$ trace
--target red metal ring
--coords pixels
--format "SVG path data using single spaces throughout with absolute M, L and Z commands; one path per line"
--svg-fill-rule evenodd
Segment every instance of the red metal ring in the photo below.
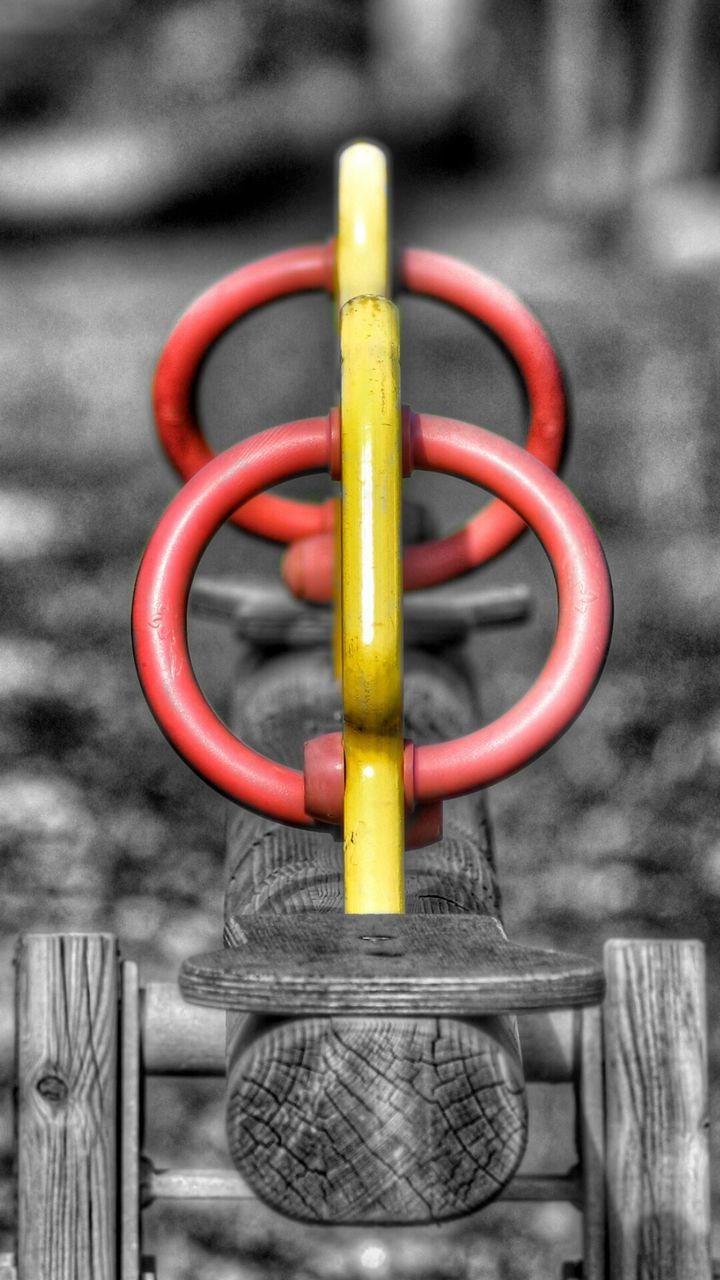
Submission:
M 562 372 L 552 345 L 538 321 L 511 291 L 489 276 L 452 257 L 429 251 L 409 249 L 400 258 L 400 282 L 411 293 L 427 296 L 447 304 L 475 318 L 498 339 L 519 370 L 528 400 L 530 416 L 525 448 L 554 471 L 559 470 L 564 448 L 568 411 Z M 488 561 L 512 543 L 523 531 L 526 525 L 509 506 L 496 499 L 459 531 L 441 539 L 408 548 L 404 557 L 404 578 L 406 589 L 424 588 L 450 580 Z
M 248 312 L 272 300 L 300 292 L 321 289 L 333 292 L 334 245 L 309 245 L 276 254 L 238 270 L 205 292 L 183 315 L 170 336 L 158 364 L 152 393 L 159 437 L 171 462 L 186 481 L 214 456 L 203 435 L 194 410 L 194 391 L 199 369 L 211 346 L 230 326 Z M 526 447 L 556 471 L 562 456 L 567 410 L 561 371 L 549 340 L 535 318 L 509 290 L 482 272 L 445 255 L 413 249 L 403 252 L 399 265 L 399 287 L 446 303 L 479 320 L 501 342 L 521 373 L 530 405 L 530 419 Z M 525 524 L 503 504 L 495 500 L 460 532 L 408 550 L 405 559 L 405 583 L 408 590 L 446 581 L 490 559 L 522 533 Z M 233 523 L 273 540 L 292 542 L 332 530 L 333 503 L 318 506 L 264 494 L 233 515 Z M 332 597 L 332 539 L 328 535 L 324 543 L 294 546 L 285 562 L 284 575 L 293 592 L 320 601 Z
M 413 421 L 414 462 L 421 468 L 444 471 L 489 487 L 536 531 L 551 561 L 558 589 L 559 609 L 557 633 L 548 660 L 531 690 L 509 711 L 481 730 L 446 744 L 416 748 L 414 755 L 415 802 L 422 804 L 466 793 L 506 777 L 548 747 L 580 713 L 600 674 L 610 637 L 612 598 L 606 563 L 594 530 L 576 499 L 549 469 L 518 446 L 477 427 L 420 414 Z M 133 610 L 134 647 L 139 676 L 152 711 L 173 745 L 190 765 L 218 790 L 252 809 L 294 826 L 312 826 L 315 820 L 306 810 L 303 774 L 266 759 L 235 738 L 212 711 L 194 679 L 187 647 L 186 612 L 191 578 L 210 539 L 232 512 L 266 486 L 330 464 L 330 433 L 327 419 L 318 418 L 269 430 L 240 444 L 213 460 L 174 499 L 149 542 L 137 580 Z
M 561 369 L 547 335 L 538 322 L 511 291 L 487 275 L 451 257 L 428 251 L 410 249 L 401 254 L 399 280 L 401 288 L 445 302 L 479 320 L 502 344 L 520 371 L 531 409 L 526 449 L 556 471 L 562 460 L 568 413 Z M 405 590 L 425 588 L 454 579 L 488 561 L 508 546 L 524 531 L 525 524 L 510 507 L 495 499 L 454 534 L 406 548 L 403 559 L 403 581 Z M 332 597 L 334 542 L 330 533 L 321 532 L 292 544 L 281 565 L 284 580 L 296 596 L 322 603 Z
M 278 427 L 255 435 L 213 459 L 186 484 L 167 509 L 149 541 L 140 566 L 134 594 L 132 620 L 134 654 L 140 682 L 152 712 L 172 745 L 197 773 L 222 793 L 251 809 L 294 826 L 315 826 L 315 819 L 305 811 L 303 773 L 268 760 L 238 740 L 217 717 L 205 699 L 194 677 L 187 645 L 186 614 L 191 581 L 199 561 L 211 538 L 237 507 L 267 487 L 299 474 L 321 470 L 327 465 L 330 451 L 328 418 L 315 418 Z
M 212 286 L 191 304 L 175 326 L 162 352 L 155 374 L 152 395 L 158 435 L 167 456 L 181 477 L 186 481 L 216 456 L 205 439 L 195 414 L 194 400 L 197 378 L 202 364 L 212 346 L 242 316 L 274 300 L 299 293 L 318 290 L 333 291 L 334 248 L 332 244 L 303 246 L 275 254 L 243 267 Z M 229 517 L 239 527 L 270 539 L 285 542 L 333 529 L 334 503 L 314 504 L 263 494 Z
M 514 706 L 489 725 L 473 733 L 447 743 L 415 748 L 415 795 L 418 803 L 451 798 L 492 784 L 519 770 L 555 742 L 580 714 L 601 673 L 610 642 L 613 608 L 610 578 L 602 547 L 586 514 L 570 490 L 546 466 L 518 446 L 480 428 L 429 415 L 416 415 L 413 422 L 414 465 L 422 469 L 445 472 L 486 487 L 511 506 L 537 535 L 550 561 L 558 591 L 558 621 L 554 641 L 546 663 L 532 687 Z

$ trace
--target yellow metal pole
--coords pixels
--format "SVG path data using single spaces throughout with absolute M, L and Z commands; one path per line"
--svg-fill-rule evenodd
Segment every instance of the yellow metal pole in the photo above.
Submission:
M 342 519 L 342 506 L 340 498 L 335 498 L 333 502 L 333 571 L 332 596 L 333 604 L 332 627 L 332 650 L 333 670 L 336 680 L 342 680 L 342 531 L 341 527 Z
M 361 295 L 389 296 L 390 280 L 389 224 L 388 211 L 388 163 L 386 153 L 378 145 L 368 142 L 355 142 L 343 149 L 338 158 L 337 190 L 338 196 L 335 265 L 335 301 L 338 326 L 342 307 L 349 298 Z M 342 678 L 341 525 L 340 507 L 338 503 L 335 512 L 335 571 L 333 587 L 333 668 L 337 680 Z
M 334 666 L 343 686 L 345 769 L 344 843 L 345 847 L 345 910 L 351 913 L 404 911 L 404 825 L 402 709 L 401 447 L 398 316 L 391 302 L 387 156 L 381 147 L 368 142 L 356 142 L 339 155 L 335 298 L 340 328 L 342 367 L 341 415 L 342 471 L 342 503 L 336 538 Z
M 402 714 L 402 597 L 401 508 L 402 464 L 398 311 L 385 297 L 359 296 L 348 301 L 341 310 L 342 580 L 342 672 L 345 766 L 344 835 L 345 874 L 345 910 L 350 913 L 402 912 L 404 908 L 404 810 Z
M 388 165 L 386 153 L 376 144 L 357 141 L 340 152 L 338 164 L 338 198 L 336 255 L 336 303 L 338 314 L 348 299 L 361 295 L 390 296 L 389 222 L 388 215 Z

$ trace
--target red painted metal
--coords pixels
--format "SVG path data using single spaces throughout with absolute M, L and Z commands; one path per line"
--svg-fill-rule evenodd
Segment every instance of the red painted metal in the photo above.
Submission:
M 329 823 L 337 824 L 342 816 L 345 779 L 345 767 L 342 734 L 336 731 L 308 740 L 304 748 L 305 807 L 308 812 Z M 412 741 L 406 740 L 403 758 L 403 776 L 406 814 L 405 847 L 409 849 L 424 847 L 441 839 L 443 831 L 442 801 L 433 801 L 427 804 L 416 804 L 414 759 L 416 749 Z
M 168 457 L 182 478 L 188 480 L 215 455 L 204 437 L 195 412 L 195 390 L 200 368 L 211 347 L 242 316 L 276 299 L 308 291 L 333 291 L 334 248 L 333 244 L 304 246 L 281 252 L 245 266 L 212 286 L 187 308 L 172 332 L 158 362 L 153 385 L 153 404 L 159 438 Z M 264 494 L 231 515 L 233 524 L 271 540 L 287 542 L 333 528 L 334 503 L 311 504 Z
M 265 488 L 297 474 L 324 469 L 330 450 L 328 418 L 316 418 L 268 430 L 247 440 L 212 460 L 188 482 L 167 509 L 149 542 L 139 570 L 133 604 L 133 643 L 139 678 L 149 705 L 162 730 L 185 761 L 218 790 L 249 808 L 295 826 L 316 826 L 314 818 L 305 811 L 303 773 L 270 761 L 238 740 L 215 715 L 196 684 L 187 647 L 186 614 L 191 580 L 204 549 L 223 522 L 243 503 Z
M 486 487 L 514 508 L 539 538 L 550 560 L 558 592 L 558 624 L 551 652 L 536 682 L 518 703 L 488 726 L 451 742 L 415 749 L 415 794 L 419 802 L 450 798 L 498 782 L 534 759 L 561 735 L 581 712 L 602 672 L 612 629 L 612 591 L 605 556 L 591 523 L 574 495 L 545 465 L 519 447 L 480 428 L 429 415 L 418 415 L 413 427 L 413 460 L 415 467 L 456 475 Z
M 558 471 L 563 455 L 568 416 L 568 408 L 561 368 L 550 341 L 538 321 L 516 296 L 498 281 L 474 268 L 449 256 L 429 251 L 409 249 L 400 258 L 400 279 L 403 287 L 414 293 L 441 301 L 475 318 L 498 340 L 517 367 L 527 396 L 530 418 L 525 448 L 554 471 Z M 475 566 L 496 555 L 518 537 L 526 526 L 508 506 L 496 500 L 482 511 L 465 530 L 441 541 L 445 555 L 453 558 L 458 567 L 451 571 L 443 566 L 443 580 L 462 572 L 467 553 L 461 544 L 470 538 Z M 442 579 L 423 576 L 429 572 L 424 566 L 429 550 L 431 558 L 440 554 L 432 551 L 433 543 L 410 549 L 406 570 L 415 586 L 429 586 Z
M 561 369 L 549 339 L 538 322 L 513 293 L 491 277 L 449 256 L 411 248 L 400 256 L 399 287 L 453 306 L 481 322 L 500 342 L 521 373 L 531 413 L 525 448 L 555 471 L 563 458 L 568 411 Z M 526 525 L 509 506 L 496 499 L 456 533 L 406 549 L 403 561 L 403 582 L 405 590 L 425 588 L 454 579 L 488 561 L 519 537 Z M 334 544 L 330 534 L 319 532 L 291 545 L 281 567 L 285 582 L 296 596 L 318 602 L 329 600 L 332 593 Z
M 211 346 L 237 319 L 269 301 L 298 292 L 333 289 L 334 245 L 309 245 L 277 254 L 242 268 L 208 290 L 186 311 L 171 335 L 158 364 L 153 393 L 158 432 L 166 452 L 183 479 L 188 479 L 214 456 L 203 435 L 194 410 L 194 390 L 201 364 Z M 526 448 L 555 470 L 562 458 L 567 419 L 567 407 L 560 367 L 549 340 L 535 318 L 509 290 L 486 274 L 445 255 L 412 249 L 400 256 L 399 287 L 456 307 L 482 323 L 502 345 L 522 375 L 531 413 Z M 332 597 L 333 503 L 317 506 L 263 494 L 232 515 L 235 524 L 265 537 L 293 543 L 282 568 L 285 580 L 296 595 L 322 602 Z M 430 586 L 462 574 L 493 557 L 519 536 L 525 526 L 513 511 L 496 499 L 457 534 L 407 549 L 404 561 L 405 589 Z
M 558 588 L 559 614 L 555 640 L 545 666 L 529 691 L 514 707 L 487 726 L 453 742 L 416 748 L 412 754 L 414 787 L 408 802 L 424 805 L 479 789 L 514 773 L 555 741 L 581 711 L 599 678 L 609 643 L 612 615 L 612 595 L 606 563 L 593 527 L 574 496 L 545 465 L 518 446 L 477 427 L 427 415 L 416 415 L 411 423 L 414 465 L 459 476 L 490 489 L 534 529 L 549 556 Z M 195 680 L 187 648 L 186 609 L 192 575 L 209 540 L 234 509 L 264 488 L 299 473 L 330 466 L 331 445 L 329 419 L 316 418 L 267 431 L 227 451 L 197 474 L 171 504 L 150 541 L 138 575 L 133 612 L 135 655 L 141 682 L 156 720 L 184 759 L 214 787 L 248 807 L 294 826 L 312 826 L 316 821 L 306 808 L 304 774 L 263 758 L 233 736 L 207 704 Z M 338 792 L 335 821 L 342 820 L 341 772 L 330 760 L 332 778 L 308 780 L 312 793 L 323 793 L 325 814 L 329 813 L 327 797 L 333 786 Z

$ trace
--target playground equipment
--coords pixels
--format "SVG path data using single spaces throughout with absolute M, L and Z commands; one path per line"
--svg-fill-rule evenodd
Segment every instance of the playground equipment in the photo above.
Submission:
M 537 321 L 496 281 L 441 255 L 409 250 L 399 258 L 398 285 L 471 313 L 497 337 L 524 377 L 531 417 L 525 450 L 475 426 L 412 411 L 400 404 L 400 336 L 391 290 L 386 159 L 380 148 L 360 142 L 339 158 L 337 241 L 289 251 L 242 269 L 198 299 L 176 326 L 158 366 L 154 401 L 162 443 L 186 482 L 150 539 L 138 576 L 132 623 L 138 672 L 149 704 L 169 740 L 198 773 L 235 803 L 229 827 L 224 949 L 183 963 L 179 987 L 145 984 L 108 935 L 25 935 L 18 952 L 18 1263 L 20 1277 L 137 1277 L 143 1274 L 139 1209 L 159 1198 L 259 1197 L 282 1214 L 321 1223 L 427 1224 L 474 1212 L 494 1198 L 570 1200 L 583 1213 L 583 1262 L 565 1271 L 589 1279 L 710 1277 L 704 958 L 700 944 L 613 941 L 604 963 L 511 942 L 503 930 L 482 789 L 514 772 L 553 743 L 581 711 L 601 672 L 610 636 L 611 592 L 604 557 L 591 523 L 558 475 L 567 409 L 555 354 Z M 213 457 L 195 417 L 192 390 L 207 348 L 239 317 L 273 298 L 323 288 L 335 299 L 341 354 L 341 405 L 326 415 L 273 428 Z M 550 561 L 558 589 L 558 625 L 552 650 L 534 685 L 516 706 L 482 729 L 456 646 L 475 626 L 519 618 L 528 604 L 524 592 L 468 590 L 437 605 L 429 589 L 482 565 L 528 526 L 539 536 Z M 140 1153 L 143 1074 L 225 1074 L 228 1138 L 234 1171 L 158 1170 Z M 402 478 L 414 468 L 447 472 L 489 489 L 495 500 L 458 533 L 403 547 Z M 519 1172 L 528 1128 L 525 1080 L 574 1083 L 578 1165 L 533 1176 Z M 206 702 L 192 671 L 186 636 L 187 602 L 230 618 L 243 653 L 229 729 Z M 288 545 L 281 585 L 191 581 L 200 558 L 217 529 L 227 520 Z M 305 505 L 262 492 L 292 475 L 323 469 L 341 483 L 342 499 Z

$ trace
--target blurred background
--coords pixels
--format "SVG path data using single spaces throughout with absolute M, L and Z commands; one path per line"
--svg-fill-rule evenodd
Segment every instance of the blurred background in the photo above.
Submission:
M 717 422 L 720 273 L 720 9 L 706 0 L 264 0 L 7 0 L 0 10 L 0 339 L 3 479 L 0 483 L 0 626 L 2 917 L 2 1073 L 0 1229 L 12 1247 L 12 949 L 21 929 L 112 929 L 147 977 L 173 978 L 183 957 L 219 944 L 223 888 L 223 804 L 173 756 L 144 706 L 131 661 L 128 620 L 133 578 L 147 535 L 178 486 L 154 439 L 148 401 L 153 366 L 179 311 L 210 282 L 254 257 L 333 232 L 335 150 L 351 136 L 375 136 L 393 151 L 396 240 L 451 252 L 502 278 L 530 304 L 554 337 L 570 378 L 575 432 L 565 475 L 601 532 L 616 587 L 617 621 L 607 672 L 582 719 L 545 758 L 493 790 L 491 801 L 508 932 L 515 938 L 599 954 L 607 936 L 699 937 L 707 944 L 710 1048 L 718 1134 L 720 854 L 720 585 Z M 359 1280 L 521 1280 L 559 1275 L 561 1259 L 579 1256 L 579 1219 L 570 1207 L 495 1208 L 451 1227 L 415 1233 L 328 1232 L 283 1222 L 255 1204 L 241 1210 L 149 1210 L 145 1251 L 157 1253 L 160 1280 Z M 296 298 L 247 319 L 207 360 L 199 395 L 208 434 L 217 448 L 271 424 L 326 410 L 335 398 L 334 332 L 327 298 Z M 469 419 L 522 441 L 526 410 L 512 374 L 491 342 L 469 323 L 427 302 L 403 300 L 403 396 L 414 408 Z M 528 628 L 480 634 L 471 645 L 487 719 L 526 690 L 552 639 L 554 599 L 545 559 L 528 538 L 481 575 L 488 584 L 530 582 L 538 603 Z M 148 1146 L 157 1164 L 215 1165 L 226 1161 L 220 1085 L 153 1081 Z M 233 676 L 231 636 L 198 621 L 192 649 L 204 686 L 221 711 Z M 277 573 L 279 551 L 225 530 L 206 557 L 210 571 Z M 423 478 L 417 490 L 447 530 L 476 510 L 479 494 L 458 482 Z M 538 1095 L 532 1151 L 563 1163 L 557 1135 L 573 1104 Z

